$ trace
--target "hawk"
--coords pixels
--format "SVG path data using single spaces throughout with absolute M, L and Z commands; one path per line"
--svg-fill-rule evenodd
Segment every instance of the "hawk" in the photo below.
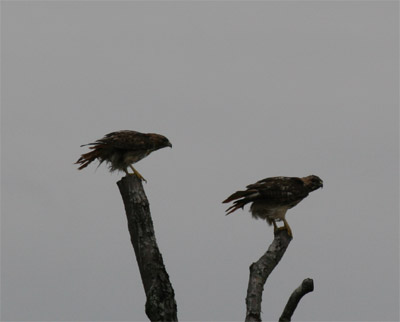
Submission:
M 136 131 L 126 130 L 114 132 L 105 135 L 103 138 L 98 140 L 93 143 L 86 144 L 81 146 L 91 145 L 90 146 L 91 151 L 82 155 L 75 164 L 80 164 L 79 170 L 80 170 L 86 167 L 97 158 L 101 165 L 105 160 L 109 167 L 110 172 L 115 171 L 124 171 L 128 176 L 128 166 L 132 169 L 134 175 L 144 181 L 146 181 L 143 177 L 132 165 L 147 156 L 152 152 L 165 147 L 172 147 L 172 145 L 166 137 L 159 134 L 151 133 L 141 133 Z
M 235 192 L 222 203 L 227 203 L 233 201 L 233 205 L 226 210 L 227 215 L 242 207 L 251 202 L 250 210 L 253 218 L 258 219 L 258 218 L 265 219 L 269 225 L 274 225 L 274 232 L 281 229 L 286 229 L 291 237 L 293 237 L 291 229 L 285 217 L 287 210 L 295 206 L 306 197 L 310 192 L 323 187 L 323 181 L 317 176 L 311 175 L 303 178 L 293 177 L 273 177 L 264 179 L 252 184 L 248 185 L 246 190 Z M 285 226 L 278 228 L 276 221 L 283 221 Z

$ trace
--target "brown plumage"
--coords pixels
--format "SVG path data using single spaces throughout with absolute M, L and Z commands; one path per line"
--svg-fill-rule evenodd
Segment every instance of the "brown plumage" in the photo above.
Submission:
M 236 192 L 223 201 L 223 203 L 234 201 L 232 206 L 227 209 L 227 215 L 251 202 L 250 211 L 252 214 L 253 218 L 257 218 L 265 219 L 269 225 L 274 225 L 274 230 L 278 229 L 276 222 L 281 220 L 285 223 L 283 228 L 287 229 L 290 236 L 292 236 L 291 230 L 285 218 L 287 210 L 297 205 L 302 200 L 307 197 L 310 192 L 323 187 L 323 181 L 318 177 L 314 175 L 301 178 L 295 177 L 273 177 L 264 179 L 252 184 L 248 185 L 246 190 Z
M 94 151 L 83 154 L 81 156 L 76 163 L 80 165 L 79 170 L 80 170 L 86 167 L 92 162 L 97 159 L 99 160 L 100 164 L 105 161 L 108 163 L 110 171 L 124 171 L 128 176 L 128 166 L 132 169 L 133 173 L 141 179 L 146 181 L 136 169 L 131 165 L 148 156 L 152 152 L 165 147 L 172 147 L 172 146 L 168 139 L 160 134 L 148 133 L 144 133 L 128 130 L 123 130 L 121 131 L 113 132 L 106 135 L 93 143 L 86 144 L 81 146 L 91 145 L 90 149 Z

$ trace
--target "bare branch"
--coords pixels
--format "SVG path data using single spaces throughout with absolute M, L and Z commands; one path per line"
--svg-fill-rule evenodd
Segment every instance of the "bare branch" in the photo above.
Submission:
M 286 230 L 277 230 L 274 239 L 267 251 L 259 260 L 250 266 L 250 274 L 248 287 L 246 301 L 247 310 L 246 315 L 246 322 L 254 321 L 261 322 L 261 310 L 262 294 L 265 283 L 268 277 L 281 259 L 292 239 Z
M 164 265 L 161 253 L 159 251 L 156 240 L 148 200 L 143 188 L 142 181 L 134 175 L 128 175 L 117 182 L 125 207 L 131 241 L 133 246 L 147 299 L 146 304 L 146 314 L 151 321 L 177 321 L 177 307 L 174 295 L 174 292 Z
M 293 314 L 299 302 L 304 295 L 314 290 L 314 287 L 313 280 L 309 278 L 303 280 L 302 284 L 297 288 L 295 289 L 289 299 L 279 320 L 279 322 L 290 322 Z

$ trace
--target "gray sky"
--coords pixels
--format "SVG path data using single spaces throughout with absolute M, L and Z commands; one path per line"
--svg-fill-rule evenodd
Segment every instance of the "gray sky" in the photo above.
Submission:
M 175 290 L 180 321 L 243 321 L 249 265 L 260 257 L 273 239 L 273 230 L 264 222 L 251 219 L 247 208 L 225 218 L 222 200 L 233 192 L 262 178 L 279 175 L 292 176 L 319 175 L 324 181 L 324 189 L 316 191 L 286 215 L 295 236 L 281 262 L 266 283 L 262 306 L 264 320 L 277 320 L 291 292 L 307 277 L 314 278 L 315 290 L 303 299 L 294 315 L 294 321 L 382 321 L 399 320 L 398 93 L 398 1 L 277 2 L 223 1 L 207 2 L 116 2 L 106 1 L 42 2 L 2 1 L 2 104 L 1 133 L 2 163 L 1 288 L 2 320 L 136 321 L 147 320 L 144 311 L 145 297 L 129 236 L 122 202 L 116 183 L 123 174 L 109 174 L 104 166 L 77 171 L 74 162 L 87 149 L 79 147 L 112 131 L 126 129 L 165 134 L 173 144 L 173 149 L 161 149 L 136 165 L 148 182 L 145 187 L 150 203 L 157 239 Z

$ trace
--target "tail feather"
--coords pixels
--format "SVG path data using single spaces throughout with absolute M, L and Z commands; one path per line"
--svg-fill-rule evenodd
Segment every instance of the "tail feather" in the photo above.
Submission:
M 238 191 L 234 193 L 233 194 L 223 201 L 223 203 L 227 203 L 234 200 L 238 199 L 245 196 L 246 195 L 246 191 Z
M 97 142 L 93 142 L 95 143 L 91 143 L 80 145 L 80 147 L 89 146 L 93 146 L 91 147 L 89 148 L 92 149 L 96 148 L 97 145 L 98 147 L 99 143 Z
M 226 215 L 227 215 L 235 211 L 240 208 L 243 208 L 248 203 L 253 201 L 254 199 L 253 198 L 259 195 L 258 191 L 250 189 L 251 190 L 239 191 L 238 191 L 234 193 L 225 200 L 224 199 L 223 203 L 227 203 L 233 201 L 234 201 L 233 205 L 226 210 Z
M 100 155 L 99 150 L 95 150 L 90 152 L 80 155 L 82 156 L 75 162 L 75 164 L 79 164 L 81 166 L 77 169 L 80 170 L 81 170 L 86 167 L 92 162 L 97 159 Z M 96 147 L 90 147 L 93 149 Z
M 241 200 L 239 200 L 235 201 L 233 205 L 226 210 L 226 215 L 228 215 L 240 208 L 244 209 L 242 208 L 249 202 L 243 199 Z

